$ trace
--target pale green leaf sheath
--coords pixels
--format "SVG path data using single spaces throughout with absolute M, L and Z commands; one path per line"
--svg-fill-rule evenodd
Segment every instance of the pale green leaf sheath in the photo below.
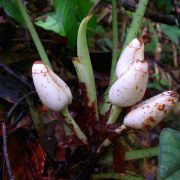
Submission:
M 92 109 L 94 115 L 93 115 L 96 120 L 100 119 L 99 118 L 97 104 L 97 100 L 95 84 L 93 72 L 92 67 L 88 50 L 86 34 L 86 30 L 87 24 L 91 17 L 92 16 L 87 16 L 89 17 L 84 18 L 80 25 L 78 32 L 77 47 L 78 58 L 75 58 L 73 61 L 78 77 L 80 84 L 82 88 L 84 99 L 84 104 L 89 107 L 88 108 Z

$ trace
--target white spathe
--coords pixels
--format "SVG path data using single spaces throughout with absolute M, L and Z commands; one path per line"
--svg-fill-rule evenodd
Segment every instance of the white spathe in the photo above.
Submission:
M 144 59 L 144 44 L 141 42 L 136 38 L 125 48 L 117 64 L 116 70 L 116 74 L 118 78 L 113 84 L 110 89 L 109 92 L 109 99 L 110 103 L 119 107 L 126 107 L 131 106 L 140 101 L 143 97 L 147 87 L 148 79 L 148 65 L 146 61 Z
M 55 111 L 59 111 L 63 109 L 67 106 L 72 102 L 72 94 L 70 89 L 64 81 L 59 77 L 46 65 L 41 61 L 35 61 L 32 67 L 32 76 L 35 88 L 42 103 L 50 109 Z
M 131 108 L 133 109 L 125 116 L 124 121 L 124 125 L 133 129 L 149 129 L 153 127 L 159 123 L 167 114 L 173 107 L 175 105 L 178 100 L 178 96 L 175 92 L 171 91 L 166 91 L 149 99 L 138 104 Z
M 116 68 L 116 75 L 118 78 L 122 76 L 120 75 L 124 75 L 123 74 L 129 67 L 133 62 L 134 60 L 138 60 L 140 61 L 144 60 L 144 43 L 140 40 L 136 38 L 134 39 L 133 39 L 123 51 L 120 56 L 119 60 L 118 60 Z

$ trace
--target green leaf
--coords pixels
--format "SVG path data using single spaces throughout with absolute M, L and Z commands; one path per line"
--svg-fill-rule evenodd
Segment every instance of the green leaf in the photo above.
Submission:
M 65 33 L 68 38 L 68 43 L 71 47 L 75 45 L 77 40 L 78 20 L 77 22 L 76 15 L 76 5 L 77 5 L 74 0 L 56 0 L 55 3 L 55 7 L 56 23 L 58 24 L 62 24 L 63 27 L 65 31 Z M 59 33 L 61 35 L 64 35 L 60 33 L 62 32 L 60 30 Z
M 156 2 L 154 3 L 156 3 L 159 10 L 165 12 L 169 14 L 172 9 L 173 9 L 172 2 L 171 0 L 156 0 Z
M 161 29 L 166 36 L 168 36 L 170 40 L 174 42 L 174 43 L 178 45 L 179 43 L 180 33 L 180 29 L 178 27 L 174 26 L 170 26 L 165 24 L 162 24 L 160 25 Z
M 165 180 L 179 180 L 180 178 L 180 170 L 177 171 L 172 175 L 166 178 L 163 179 Z
M 180 179 L 180 155 L 179 157 L 180 151 L 180 132 L 177 131 L 172 129 L 167 128 L 163 130 L 160 136 L 160 149 L 159 164 L 159 168 L 158 166 L 159 172 L 159 179 L 164 179 L 171 180 Z
M 160 85 L 167 89 L 170 87 L 169 83 L 165 80 L 163 79 L 160 80 Z
M 57 16 L 54 14 L 50 14 L 46 16 L 48 17 L 44 20 L 39 19 L 35 24 L 38 25 L 38 26 L 43 28 L 47 30 L 51 30 L 62 35 L 63 36 L 67 35 L 65 33 L 65 32 L 64 28 L 61 22 L 57 23 L 57 18 L 56 20 Z
M 157 34 L 157 32 L 154 27 L 152 23 L 151 22 L 147 22 L 147 26 L 149 30 L 151 35 L 151 39 L 150 43 L 148 43 L 145 47 L 145 51 L 149 51 L 150 52 L 155 53 L 157 45 L 159 44 L 159 40 Z
M 61 35 L 62 36 L 66 36 L 68 39 L 68 44 L 70 47 L 74 47 L 76 45 L 77 41 L 77 34 L 79 25 L 82 20 L 88 13 L 93 4 L 93 2 L 89 0 L 83 1 L 85 0 L 55 0 L 54 4 L 55 12 L 50 14 L 47 14 L 46 20 L 44 21 L 37 19 L 36 24 L 37 25 L 47 30 L 50 30 Z M 90 29 L 96 29 L 94 28 L 96 24 L 91 24 Z
M 0 4 L 3 8 L 4 10 L 7 14 L 9 16 L 15 20 L 23 26 L 25 26 L 25 22 L 23 17 L 18 7 L 17 0 L 1 0 L 0 3 Z

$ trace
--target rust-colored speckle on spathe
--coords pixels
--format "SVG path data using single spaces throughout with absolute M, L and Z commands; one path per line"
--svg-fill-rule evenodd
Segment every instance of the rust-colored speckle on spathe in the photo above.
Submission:
M 146 63 L 146 61 L 144 60 L 139 61 L 142 63 Z
M 165 104 L 159 104 L 157 108 L 159 111 L 163 111 L 165 107 Z
M 137 38 L 139 41 L 140 42 L 140 46 L 142 46 L 144 42 L 142 38 Z
M 173 98 L 168 98 L 167 101 L 172 104 L 176 104 L 175 103 Z
M 152 127 L 155 123 L 156 122 L 153 116 L 148 116 L 150 117 L 147 117 L 142 125 L 142 129 L 151 129 Z
M 168 91 L 169 96 L 176 98 L 178 97 L 178 94 L 177 93 L 172 91 Z

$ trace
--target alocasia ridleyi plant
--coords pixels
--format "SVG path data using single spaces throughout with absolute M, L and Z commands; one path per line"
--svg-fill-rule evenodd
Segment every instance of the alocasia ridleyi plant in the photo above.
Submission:
M 82 104 L 85 110 L 85 116 L 81 119 L 85 121 L 86 125 L 83 130 L 75 120 L 68 109 L 68 105 L 71 104 L 73 97 L 70 89 L 64 81 L 54 73 L 50 63 L 41 43 L 24 7 L 21 0 L 18 0 L 19 5 L 37 48 L 41 57 L 42 61 L 37 61 L 33 64 L 32 71 L 33 82 L 38 95 L 42 103 L 50 109 L 54 111 L 59 111 L 63 116 L 65 121 L 73 131 L 78 140 L 82 143 L 80 145 L 87 153 L 92 155 L 92 161 L 102 155 L 115 140 L 118 137 L 129 130 L 149 130 L 162 121 L 165 116 L 169 113 L 178 100 L 178 96 L 176 92 L 170 91 L 166 91 L 147 100 L 140 102 L 144 96 L 148 82 L 148 66 L 147 62 L 144 58 L 144 43 L 142 39 L 136 38 L 144 13 L 148 0 L 141 0 L 135 15 L 123 49 L 119 59 L 112 69 L 112 74 L 109 87 L 104 99 L 107 99 L 101 105 L 106 108 L 100 108 L 97 96 L 96 87 L 88 49 L 86 35 L 87 24 L 92 16 L 88 16 L 83 19 L 79 27 L 77 41 L 77 56 L 73 60 L 80 86 L 82 98 Z M 119 115 L 122 108 L 132 106 L 130 111 L 125 115 L 122 125 L 118 122 L 116 127 L 112 130 L 112 134 L 108 132 L 109 124 L 115 123 Z M 99 131 L 102 128 L 104 132 Z

